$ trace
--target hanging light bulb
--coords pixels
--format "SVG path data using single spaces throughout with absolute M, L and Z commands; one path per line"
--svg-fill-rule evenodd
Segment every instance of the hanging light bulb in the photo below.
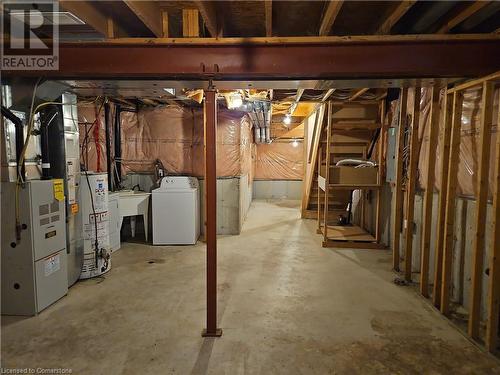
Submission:
M 286 114 L 284 119 L 283 121 L 285 125 L 290 125 L 291 123 L 291 116 L 290 114 Z
M 299 143 L 295 138 L 292 143 L 293 148 L 294 147 L 298 147 Z

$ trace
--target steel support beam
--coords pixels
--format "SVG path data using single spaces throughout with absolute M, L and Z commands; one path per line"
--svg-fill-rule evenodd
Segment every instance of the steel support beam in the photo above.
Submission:
M 205 192 L 206 222 L 206 246 L 207 250 L 206 254 L 207 268 L 207 323 L 206 328 L 201 335 L 204 337 L 218 337 L 222 335 L 222 330 L 217 327 L 217 248 L 216 201 L 217 197 L 216 188 L 217 179 L 216 172 L 216 150 L 217 128 L 217 94 L 215 90 L 205 90 L 204 111 L 205 158 Z
M 489 74 L 500 69 L 500 37 L 493 36 L 438 39 L 434 37 L 397 37 L 383 38 L 379 36 L 360 38 L 318 37 L 292 39 L 278 38 L 253 39 L 248 42 L 243 39 L 216 42 L 208 38 L 207 42 L 200 38 L 184 42 L 168 39 L 134 41 L 130 39 L 119 41 L 67 43 L 60 44 L 59 63 L 60 69 L 55 71 L 4 71 L 4 76 L 40 76 L 56 78 L 111 78 L 198 79 L 210 76 L 216 80 L 247 79 L 306 79 L 381 78 L 467 77 Z

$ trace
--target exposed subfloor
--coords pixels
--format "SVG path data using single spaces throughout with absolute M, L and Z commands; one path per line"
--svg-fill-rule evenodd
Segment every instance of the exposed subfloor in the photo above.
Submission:
M 181 247 L 157 247 L 127 243 L 113 256 L 113 268 L 105 278 L 81 282 L 71 288 L 68 295 L 35 318 L 2 317 L 2 367 L 70 367 L 74 374 L 279 374 L 385 374 L 390 373 L 413 374 L 485 374 L 500 373 L 499 362 L 475 346 L 410 288 L 394 285 L 391 269 L 391 254 L 385 250 L 341 250 L 322 248 L 315 221 L 299 219 L 298 201 L 253 201 L 241 235 L 219 238 L 219 322 L 224 331 L 223 338 L 205 340 L 200 336 L 205 316 L 205 244 Z

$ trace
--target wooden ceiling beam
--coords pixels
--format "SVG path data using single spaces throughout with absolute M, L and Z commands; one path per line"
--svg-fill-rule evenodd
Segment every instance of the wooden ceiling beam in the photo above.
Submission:
M 124 2 L 133 12 L 144 24 L 156 37 L 163 37 L 162 12 L 157 2 L 153 1 L 144 1 L 124 0 Z
M 353 101 L 365 93 L 369 90 L 371 89 L 369 88 L 362 88 L 353 94 L 348 100 L 349 101 Z
M 342 0 L 334 0 L 329 2 L 327 8 L 323 16 L 320 27 L 319 32 L 319 36 L 327 36 L 330 32 L 337 17 L 343 4 Z
M 217 38 L 222 37 L 222 24 L 221 20 L 217 17 L 217 13 L 214 2 L 208 1 L 199 0 L 195 2 L 197 7 L 204 21 L 206 27 L 209 32 L 211 37 Z
M 60 6 L 66 10 L 72 13 L 89 25 L 96 31 L 107 37 L 114 37 L 114 35 L 109 35 L 110 32 L 114 34 L 114 27 L 109 27 L 110 25 L 107 17 L 98 10 L 91 2 L 87 1 L 82 1 L 60 0 L 59 2 Z
M 266 33 L 266 37 L 271 37 L 272 35 L 272 0 L 265 0 L 265 23 Z
M 394 9 L 379 27 L 375 34 L 389 34 L 392 28 L 408 11 L 417 1 L 413 0 L 411 1 L 401 1 L 399 5 Z
M 442 34 L 447 33 L 453 28 L 461 23 L 473 15 L 484 7 L 490 3 L 490 1 L 475 1 L 467 6 L 458 13 L 453 16 L 440 27 L 437 33 Z

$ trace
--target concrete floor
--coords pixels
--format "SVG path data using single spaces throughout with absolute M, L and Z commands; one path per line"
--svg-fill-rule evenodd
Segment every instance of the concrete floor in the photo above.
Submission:
M 204 339 L 200 336 L 205 316 L 205 289 L 204 245 L 177 247 L 156 247 L 127 243 L 113 257 L 113 268 L 104 279 L 81 282 L 71 288 L 69 295 L 34 318 L 2 317 L 2 367 L 70 367 L 74 374 L 318 374 L 423 374 L 500 374 L 499 362 L 476 347 L 410 288 L 393 285 L 390 251 L 372 250 L 335 250 L 321 248 L 313 220 L 299 220 L 298 202 L 275 202 L 253 201 L 241 236 L 219 238 L 219 315 L 224 334 L 220 339 Z

